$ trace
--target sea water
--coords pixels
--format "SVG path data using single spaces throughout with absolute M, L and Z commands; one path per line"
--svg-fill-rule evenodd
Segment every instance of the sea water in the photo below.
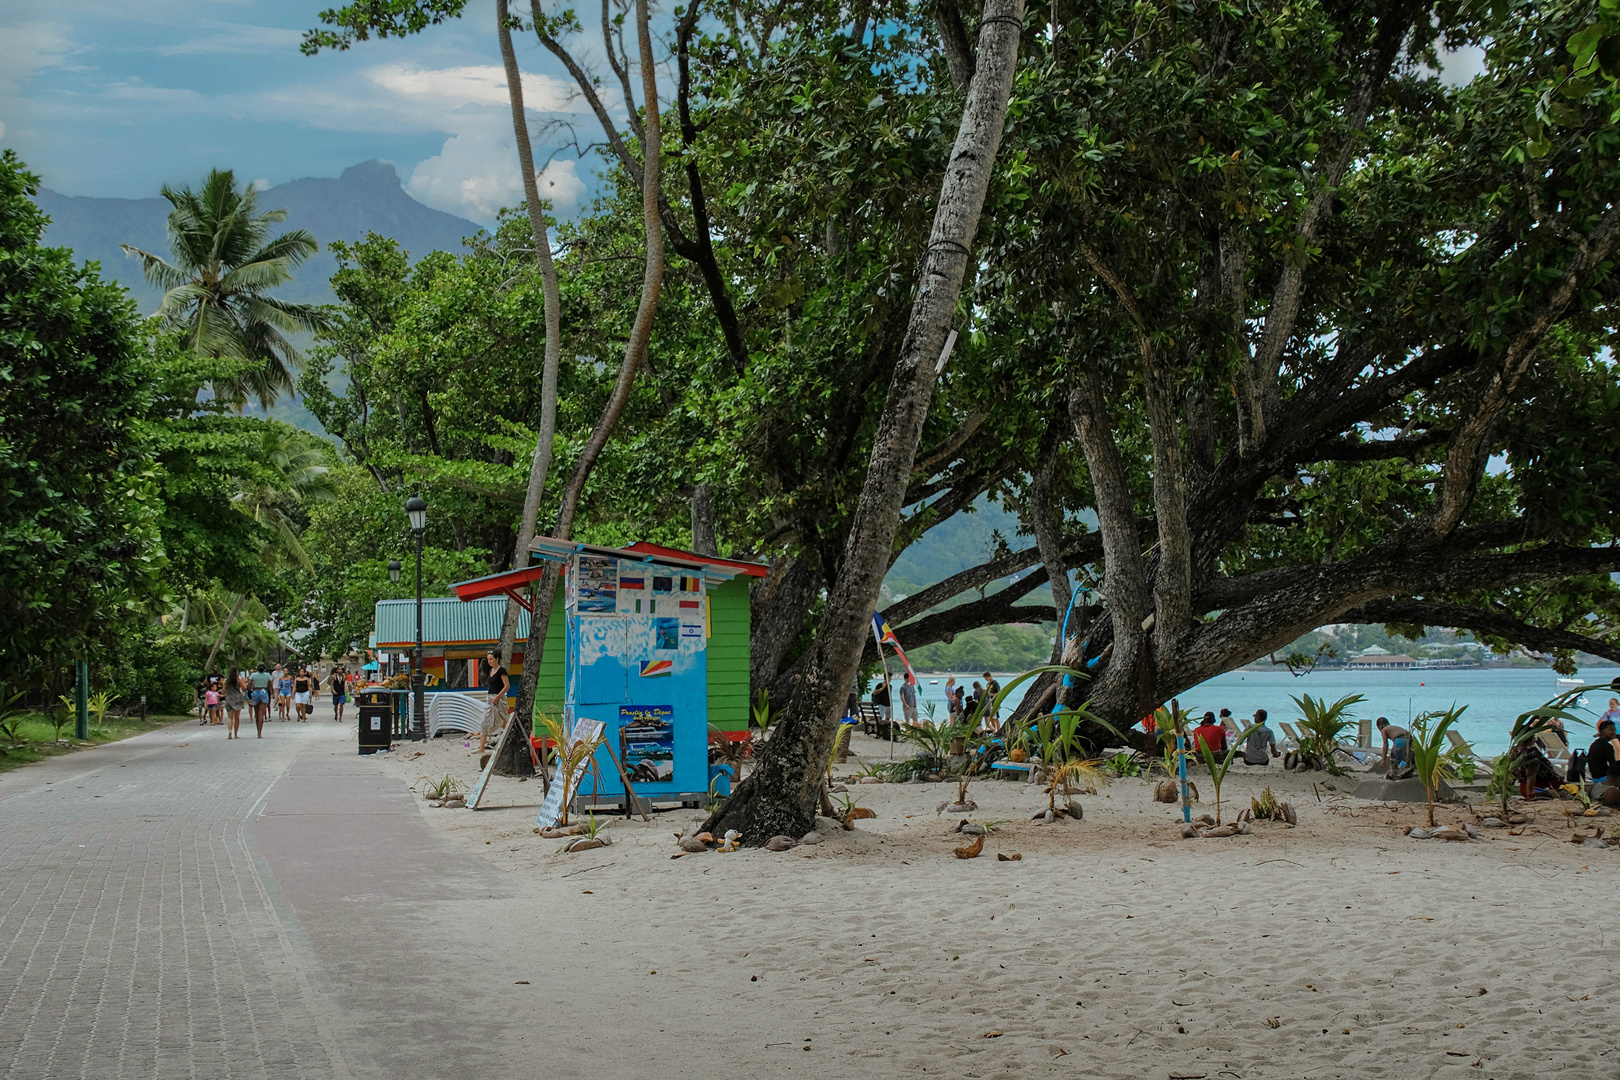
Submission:
M 1363 694 L 1366 700 L 1350 708 L 1353 718 L 1382 716 L 1402 726 L 1423 712 L 1468 706 L 1454 729 L 1484 755 L 1504 751 L 1514 718 L 1558 696 L 1557 676 L 1548 668 L 1505 669 L 1353 671 L 1342 669 L 1319 670 L 1297 677 L 1286 671 L 1234 671 L 1215 677 L 1178 696 L 1182 709 L 1198 713 L 1229 708 L 1240 727 L 1246 726 L 1256 709 L 1265 708 L 1274 731 L 1278 722 L 1295 722 L 1301 714 L 1292 697 L 1308 695 L 1331 703 L 1349 694 Z M 920 702 L 935 702 L 937 719 L 943 720 L 947 713 L 944 695 L 946 674 L 920 674 Z M 1592 724 L 1619 692 L 1590 691 L 1585 706 L 1570 709 Z M 1620 668 L 1587 668 L 1577 673 L 1584 683 L 1606 685 L 1620 673 Z M 1591 726 L 1570 725 L 1571 745 L 1582 746 L 1591 738 Z M 972 692 L 973 681 L 983 681 L 982 673 L 956 674 L 957 683 Z M 1003 715 L 1021 698 L 1021 688 L 1013 690 Z M 1004 686 L 1011 676 L 997 672 L 996 677 Z

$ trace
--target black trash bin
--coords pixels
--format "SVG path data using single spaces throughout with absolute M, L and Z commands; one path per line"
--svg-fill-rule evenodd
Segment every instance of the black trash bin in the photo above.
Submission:
M 389 750 L 393 734 L 394 693 L 385 689 L 369 689 L 360 692 L 358 696 L 358 753 L 362 755 Z

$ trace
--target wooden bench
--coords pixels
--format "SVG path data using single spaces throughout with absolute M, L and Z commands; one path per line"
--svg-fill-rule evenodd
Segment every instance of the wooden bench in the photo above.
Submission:
M 857 705 L 855 719 L 864 733 L 874 737 L 883 738 L 888 738 L 889 721 L 882 718 L 878 706 L 867 702 L 862 702 Z

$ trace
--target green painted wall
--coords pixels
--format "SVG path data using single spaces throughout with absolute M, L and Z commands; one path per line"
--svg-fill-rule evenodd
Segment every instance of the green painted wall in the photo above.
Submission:
M 747 730 L 749 720 L 750 637 L 749 576 L 740 576 L 708 592 L 712 616 L 712 633 L 707 643 L 707 682 L 709 723 L 724 731 Z
M 536 709 L 561 717 L 564 699 L 564 665 L 565 643 L 564 589 L 559 585 L 555 592 L 551 618 L 548 627 L 537 685 L 535 703 Z

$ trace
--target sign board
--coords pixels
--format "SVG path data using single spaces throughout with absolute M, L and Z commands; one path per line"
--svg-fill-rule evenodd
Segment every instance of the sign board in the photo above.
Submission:
M 543 829 L 556 825 L 562 811 L 564 793 L 576 791 L 580 780 L 593 761 L 592 756 L 586 755 L 579 761 L 566 781 L 560 776 L 553 782 L 536 818 L 535 827 Z M 592 742 L 600 739 L 605 729 L 603 722 L 585 718 L 578 718 L 568 737 L 569 747 L 581 741 Z
M 675 745 L 673 725 L 673 708 L 668 705 L 621 705 L 619 711 L 623 766 L 632 782 L 650 784 L 673 783 L 675 775 Z

